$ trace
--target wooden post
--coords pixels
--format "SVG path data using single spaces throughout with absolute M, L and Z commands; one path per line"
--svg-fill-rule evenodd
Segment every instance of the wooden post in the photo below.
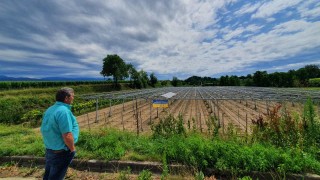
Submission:
M 111 109 L 112 111 L 111 106 L 111 99 L 109 99 L 109 117 L 111 117 Z
M 143 122 L 141 112 L 140 110 L 140 129 L 143 133 Z
M 248 126 L 247 116 L 247 112 L 246 115 L 246 128 L 245 133 L 246 131 L 246 137 L 248 134 L 248 129 L 247 124 Z
M 222 124 L 223 134 L 225 134 L 225 128 L 224 117 L 224 113 L 222 113 Z
M 246 128 L 245 132 L 246 136 L 246 142 L 248 142 L 248 126 L 247 128 L 248 125 L 247 114 L 246 112 Z
M 266 101 L 267 111 L 267 115 L 269 115 L 269 103 L 267 99 Z
M 99 122 L 98 115 L 98 107 L 99 109 L 98 104 L 98 97 L 96 100 L 96 116 L 95 123 L 98 123 Z
M 199 117 L 200 127 L 200 131 L 202 134 L 202 126 L 201 117 L 201 113 L 199 113 Z
M 123 110 L 121 111 L 121 115 L 122 119 L 121 117 L 121 122 L 123 129 L 124 130 L 125 130 L 124 125 L 123 114 Z
M 125 111 L 124 104 L 124 99 L 122 99 L 122 103 L 123 107 L 122 106 L 123 111 Z
M 151 126 L 152 111 L 152 101 L 150 102 L 150 106 L 149 111 L 150 109 L 149 114 L 149 121 Z
M 89 131 L 90 131 L 90 127 L 89 116 L 87 112 L 87 118 Z
M 105 124 L 107 124 L 107 120 L 106 113 L 105 111 L 104 114 Z
M 159 117 L 158 110 L 158 106 L 157 109 L 157 119 Z
M 240 126 L 241 126 L 239 118 L 240 114 L 239 116 L 239 108 L 238 111 L 238 116 L 237 120 Z
M 136 116 L 136 121 L 137 131 L 137 135 L 139 135 L 139 119 L 138 110 L 138 106 L 137 97 L 136 99 L 136 114 L 135 112 Z
M 255 99 L 254 102 L 254 109 L 257 110 L 256 101 Z

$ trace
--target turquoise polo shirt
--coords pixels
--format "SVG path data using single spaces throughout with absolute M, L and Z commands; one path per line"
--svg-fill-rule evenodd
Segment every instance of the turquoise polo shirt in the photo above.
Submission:
M 46 148 L 49 149 L 55 150 L 59 150 L 63 149 L 68 150 L 68 148 L 65 144 L 63 140 L 62 134 L 66 133 L 71 132 L 74 138 L 74 140 L 75 144 L 78 140 L 79 134 L 79 128 L 78 123 L 75 116 L 72 114 L 70 105 L 62 102 L 57 101 L 56 103 L 47 109 L 43 116 L 42 121 L 41 128 L 40 128 L 43 138 L 44 143 Z

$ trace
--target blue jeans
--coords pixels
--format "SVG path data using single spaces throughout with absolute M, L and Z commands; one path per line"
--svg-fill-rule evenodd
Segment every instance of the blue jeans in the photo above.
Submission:
M 60 180 L 64 179 L 64 177 L 67 171 L 68 167 L 71 163 L 75 155 L 75 152 L 66 151 L 58 152 L 59 153 L 52 151 L 54 150 L 46 149 L 46 153 L 45 157 L 46 159 L 45 172 L 43 179 L 46 180 Z

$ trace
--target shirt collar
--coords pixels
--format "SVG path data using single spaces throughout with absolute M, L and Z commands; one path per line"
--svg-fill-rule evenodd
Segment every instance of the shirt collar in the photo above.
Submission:
M 56 101 L 55 105 L 62 105 L 68 108 L 69 109 L 71 109 L 71 105 L 58 101 Z

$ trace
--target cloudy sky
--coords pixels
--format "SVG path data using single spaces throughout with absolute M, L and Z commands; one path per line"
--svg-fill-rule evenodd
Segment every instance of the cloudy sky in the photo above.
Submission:
M 320 65 L 320 0 L 213 0 L 209 1 L 203 0 L 109 0 L 105 1 L 69 0 L 56 0 L 52 1 L 38 0 L 1 0 L 0 5 L 0 74 L 15 77 L 29 77 L 38 78 L 55 76 L 70 77 L 101 77 L 102 59 L 109 54 L 117 54 L 127 63 L 133 64 L 138 70 L 142 69 L 149 73 L 154 72 L 158 79 L 171 79 L 175 76 L 182 80 L 193 75 L 202 76 L 219 77 L 223 75 L 244 75 L 251 74 L 258 70 L 265 70 L 269 73 L 297 69 L 309 64 Z

